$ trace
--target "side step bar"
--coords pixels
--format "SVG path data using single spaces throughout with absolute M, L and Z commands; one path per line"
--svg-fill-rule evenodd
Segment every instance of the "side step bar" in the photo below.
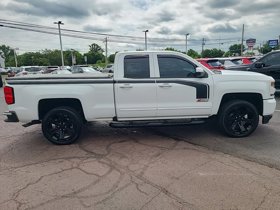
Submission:
M 168 120 L 142 121 L 127 121 L 111 122 L 109 125 L 114 128 L 123 128 L 140 127 L 155 127 L 170 126 L 174 126 L 189 125 L 193 125 L 205 123 L 205 120 L 199 119 L 191 119 L 189 120 Z

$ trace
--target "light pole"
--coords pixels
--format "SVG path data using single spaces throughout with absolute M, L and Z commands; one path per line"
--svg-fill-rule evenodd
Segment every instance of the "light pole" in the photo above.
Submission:
M 147 52 L 147 32 L 149 32 L 149 30 L 142 31 L 145 33 L 145 49 Z
M 186 55 L 187 53 L 187 41 L 188 37 L 190 34 L 188 32 L 186 35 Z
M 55 22 L 53 23 L 58 25 L 59 35 L 60 43 L 61 53 L 62 67 L 63 68 L 64 67 L 64 63 L 63 52 L 62 45 L 61 32 L 60 25 L 64 25 L 65 24 L 61 22 L 63 21 L 57 21 L 59 22 Z
M 17 57 L 16 50 L 19 50 L 19 48 L 13 48 L 14 54 L 15 64 L 17 68 L 18 62 L 17 61 Z
M 75 63 L 76 65 L 76 61 L 74 53 L 75 50 L 73 49 L 69 49 L 71 50 L 71 55 L 72 65 L 73 67 Z

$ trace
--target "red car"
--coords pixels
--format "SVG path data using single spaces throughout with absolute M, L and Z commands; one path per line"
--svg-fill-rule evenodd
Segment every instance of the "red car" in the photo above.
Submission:
M 202 59 L 197 59 L 198 63 L 199 62 L 206 67 L 211 70 L 223 70 L 224 68 L 222 64 L 218 59 L 212 58 L 200 58 Z

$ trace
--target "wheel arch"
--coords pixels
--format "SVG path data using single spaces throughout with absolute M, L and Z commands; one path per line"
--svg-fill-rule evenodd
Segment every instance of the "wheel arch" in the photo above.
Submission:
M 54 98 L 50 99 L 41 99 L 38 104 L 38 112 L 39 120 L 42 120 L 47 113 L 51 110 L 58 107 L 68 107 L 72 108 L 78 112 L 84 121 L 86 121 L 85 118 L 83 107 L 80 100 L 75 98 Z
M 263 113 L 263 98 L 261 94 L 259 93 L 225 93 L 222 98 L 219 106 L 218 113 L 219 113 L 223 105 L 230 101 L 235 100 L 243 100 L 249 102 L 255 106 L 257 108 L 259 115 L 262 115 Z

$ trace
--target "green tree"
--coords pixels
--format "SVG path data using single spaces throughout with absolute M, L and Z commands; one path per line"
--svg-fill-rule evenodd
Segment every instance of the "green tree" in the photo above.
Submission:
M 189 49 L 187 53 L 187 55 L 195 59 L 198 58 L 202 57 L 200 56 L 199 53 L 192 49 Z
M 170 47 L 167 47 L 163 50 L 167 51 L 171 51 L 180 52 L 182 52 L 174 48 Z
M 263 54 L 265 54 L 272 51 L 272 49 L 268 44 L 267 42 L 266 44 L 265 44 L 260 48 L 260 52 Z
M 207 49 L 202 52 L 201 56 L 204 58 L 210 58 L 221 57 L 223 56 L 225 52 L 219 49 L 214 48 L 212 49 Z
M 116 54 L 111 54 L 108 59 L 108 60 L 110 63 L 114 63 L 115 55 Z
M 12 48 L 8 46 L 4 45 L 0 45 L 0 52 L 3 52 L 4 57 L 7 58 L 10 56 L 13 56 L 13 52 L 14 53 Z
M 105 60 L 105 56 L 103 54 L 99 53 L 87 52 L 89 53 L 85 53 L 84 56 L 87 56 L 87 63 L 90 64 L 97 64 L 95 63 L 99 60 L 103 61 Z
M 230 53 L 232 53 L 232 55 L 238 55 L 236 54 L 240 55 L 241 51 L 241 44 L 233 44 L 235 45 L 231 45 L 229 48 Z M 243 44 L 243 53 L 245 51 L 245 47 Z
M 90 45 L 89 46 L 89 52 L 96 53 L 102 53 L 105 51 L 100 47 L 102 46 L 97 45 L 99 44 L 94 43 Z

